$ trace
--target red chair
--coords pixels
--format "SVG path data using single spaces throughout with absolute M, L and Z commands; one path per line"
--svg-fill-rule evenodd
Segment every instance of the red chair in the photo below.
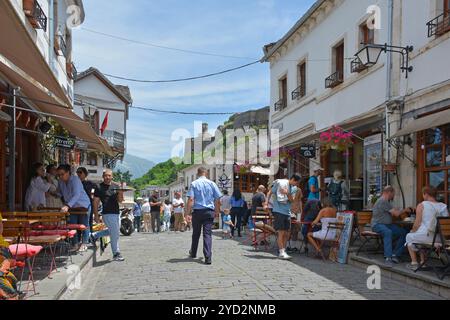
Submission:
M 43 247 L 41 246 L 35 246 L 28 244 L 28 234 L 31 229 L 30 223 L 24 220 L 7 220 L 3 222 L 3 236 L 8 237 L 13 239 L 13 244 L 8 247 L 13 257 L 13 259 L 17 261 L 16 267 L 22 268 L 19 285 L 19 291 L 20 291 L 23 279 L 25 269 L 28 269 L 29 276 L 28 277 L 28 281 L 26 292 L 30 291 L 29 286 L 30 282 L 31 282 L 33 294 L 36 294 L 36 290 L 33 272 L 34 262 L 37 255 L 42 251 Z
M 312 232 L 312 221 L 305 221 L 306 212 L 303 209 L 301 216 L 301 220 L 296 223 L 300 224 L 300 233 L 301 233 L 303 237 L 303 241 L 301 242 L 301 246 L 299 250 L 300 254 L 304 246 L 304 249 L 305 255 L 308 256 L 309 249 L 308 248 L 308 240 L 307 238 L 303 236 L 303 232 L 304 225 L 307 229 L 306 234 Z

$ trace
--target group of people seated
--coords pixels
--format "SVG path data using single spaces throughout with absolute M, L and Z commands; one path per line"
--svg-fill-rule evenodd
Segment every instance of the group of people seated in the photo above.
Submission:
M 437 217 L 448 217 L 448 211 L 447 204 L 436 201 L 437 193 L 436 189 L 427 186 L 423 188 L 422 193 L 424 201 L 419 204 L 416 209 L 410 208 L 402 210 L 394 207 L 392 202 L 395 196 L 395 190 L 391 185 L 384 188 L 382 195 L 374 205 L 371 226 L 373 231 L 377 233 L 382 237 L 384 245 L 384 250 L 385 266 L 392 267 L 400 262 L 406 246 L 407 247 L 411 258 L 411 263 L 406 266 L 414 271 L 419 267 L 418 255 L 420 244 L 431 244 L 435 234 Z M 416 215 L 413 227 L 410 231 L 393 222 L 406 215 L 411 215 L 414 211 Z M 420 252 L 420 262 L 422 265 L 425 261 L 425 256 L 423 252 Z

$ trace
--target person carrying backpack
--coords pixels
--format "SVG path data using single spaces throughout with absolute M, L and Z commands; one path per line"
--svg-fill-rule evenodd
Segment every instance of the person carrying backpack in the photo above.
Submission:
M 334 176 L 327 188 L 328 193 L 331 201 L 334 206 L 339 209 L 341 208 L 342 201 L 343 195 L 343 186 L 344 180 L 341 179 L 342 174 L 340 170 L 336 170 L 334 173 Z

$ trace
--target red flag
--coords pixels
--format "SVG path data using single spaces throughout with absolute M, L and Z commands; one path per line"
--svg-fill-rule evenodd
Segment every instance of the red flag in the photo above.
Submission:
M 109 112 L 108 111 L 104 119 L 100 130 L 102 135 L 103 135 L 103 134 L 106 129 L 108 125 Z

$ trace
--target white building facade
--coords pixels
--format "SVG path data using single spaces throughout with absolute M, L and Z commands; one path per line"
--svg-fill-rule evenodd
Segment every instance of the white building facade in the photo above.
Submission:
M 107 151 L 103 141 L 86 122 L 79 118 L 73 111 L 73 83 L 75 71 L 72 55 L 72 39 L 73 27 L 83 24 L 85 16 L 82 0 L 2 0 L 0 4 L 0 159 L 0 209 L 21 210 L 31 168 L 33 163 L 55 161 L 64 153 L 70 154 L 70 157 L 64 157 L 64 163 L 73 163 L 74 150 L 61 150 L 57 142 L 52 145 L 46 145 L 50 150 L 45 150 L 43 141 L 48 138 L 60 139 L 56 133 L 49 133 L 53 129 L 64 129 L 70 137 L 75 137 L 86 142 L 91 149 Z M 51 125 L 50 119 L 54 121 Z
M 263 60 L 270 63 L 271 83 L 271 100 L 270 127 L 280 129 L 280 146 L 290 148 L 296 152 L 289 161 L 289 171 L 302 172 L 305 176 L 317 166 L 325 167 L 325 178 L 331 177 L 336 170 L 342 171 L 346 177 L 351 191 L 351 208 L 358 210 L 366 206 L 368 195 L 379 193 L 383 185 L 390 184 L 402 190 L 407 206 L 419 200 L 414 185 L 425 185 L 418 180 L 413 182 L 421 173 L 410 163 L 419 163 L 417 145 L 405 151 L 405 146 L 392 138 L 401 125 L 400 119 L 405 119 L 404 123 L 415 114 L 413 110 L 422 109 L 423 113 L 442 110 L 448 107 L 450 65 L 445 62 L 450 51 L 449 33 L 440 29 L 440 34 L 428 37 L 427 22 L 440 15 L 444 28 L 448 22 L 448 0 L 381 1 L 375 6 L 371 0 L 317 0 L 310 9 L 282 39 L 265 47 Z M 406 76 L 406 72 L 401 72 L 402 54 L 382 52 L 377 62 L 368 68 L 355 58 L 355 54 L 366 45 L 361 44 L 388 44 L 400 47 L 414 46 L 409 63 L 415 69 Z M 353 144 L 346 155 L 336 150 L 324 150 L 319 138 L 321 133 L 329 131 L 336 126 L 353 133 Z M 299 152 L 300 146 L 313 145 L 317 150 L 315 159 L 306 159 Z M 446 179 L 445 166 L 441 166 L 434 179 Z M 387 169 L 389 164 L 395 164 L 395 171 Z M 445 184 L 443 194 L 447 195 L 449 185 Z M 402 156 L 397 157 L 397 148 Z M 443 165 L 445 156 L 441 153 Z M 416 142 L 416 134 L 411 138 Z M 321 180 L 323 186 L 327 179 Z M 399 185 L 397 176 L 401 177 Z
M 128 87 L 113 85 L 98 69 L 91 68 L 77 75 L 75 86 L 75 103 L 74 112 L 80 117 L 90 122 L 96 133 L 106 140 L 114 154 L 108 155 L 92 150 L 86 149 L 84 153 L 81 165 L 86 167 L 90 174 L 90 179 L 94 181 L 102 181 L 102 173 L 105 168 L 113 168 L 118 159 L 122 159 L 126 151 L 126 143 L 127 121 L 129 117 L 129 108 L 132 103 L 130 91 Z

